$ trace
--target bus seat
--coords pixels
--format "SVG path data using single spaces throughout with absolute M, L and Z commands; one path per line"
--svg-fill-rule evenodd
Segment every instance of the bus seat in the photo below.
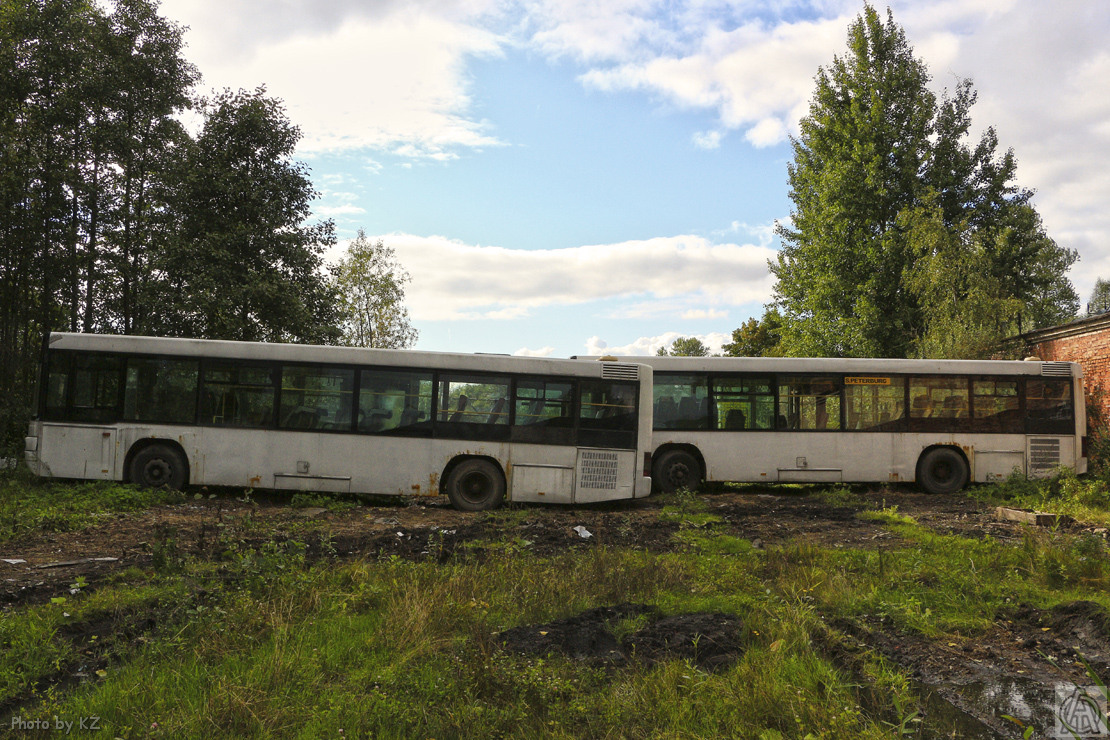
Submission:
M 693 396 L 685 396 L 680 401 L 678 407 L 678 418 L 683 428 L 689 428 L 691 425 L 696 426 L 699 420 L 698 413 L 698 402 Z
M 467 406 L 468 398 L 465 394 L 461 394 L 458 399 L 457 408 L 451 415 L 449 419 L 450 422 L 456 422 L 463 421 L 462 418 L 465 412 Z
M 498 423 L 506 402 L 506 398 L 498 398 L 495 402 L 486 420 L 485 424 L 494 424 Z
M 655 426 L 663 428 L 673 423 L 677 412 L 677 408 L 672 397 L 665 396 L 658 399 L 655 403 L 655 408 L 654 412 L 655 416 Z
M 725 423 L 725 429 L 730 430 L 741 430 L 745 428 L 745 415 L 743 411 L 739 409 L 732 409 L 727 412 Z

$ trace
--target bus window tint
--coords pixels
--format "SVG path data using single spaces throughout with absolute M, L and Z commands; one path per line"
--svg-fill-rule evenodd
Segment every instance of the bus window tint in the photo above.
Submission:
M 584 446 L 634 448 L 636 436 L 636 401 L 639 389 L 634 383 L 604 380 L 581 381 L 580 392 L 579 429 L 578 444 Z
M 285 429 L 349 430 L 351 426 L 354 382 L 354 369 L 285 365 L 282 370 L 281 403 L 278 426 Z
M 834 430 L 840 428 L 840 384 L 838 378 L 828 377 L 780 376 L 778 385 L 779 407 L 778 428 L 790 430 Z
M 678 375 L 661 373 L 656 375 L 653 390 L 654 416 L 654 429 L 708 429 L 708 384 L 706 375 Z
M 769 430 L 774 428 L 774 386 L 772 380 L 766 377 L 719 377 L 714 379 L 712 387 L 714 415 L 713 413 L 714 428 L 721 430 Z
M 855 431 L 895 431 L 901 429 L 905 403 L 905 377 L 846 376 L 844 385 L 845 429 Z
M 1028 380 L 1026 386 L 1026 432 L 1034 434 L 1074 434 L 1075 428 L 1071 381 L 1067 379 L 1055 379 L 1037 378 Z
M 1020 408 L 1019 385 L 1017 379 L 974 379 L 972 383 L 973 402 L 974 430 L 981 432 L 1010 433 L 1023 433 Z
M 356 427 L 358 431 L 372 433 L 413 434 L 421 430 L 430 431 L 432 399 L 432 377 L 431 372 L 378 370 L 362 370 L 360 380 L 360 392 Z
M 199 361 L 192 360 L 138 358 L 128 358 L 124 402 L 124 420 L 173 423 L 194 423 L 196 415 L 196 402 L 199 377 Z
M 118 419 L 121 390 L 120 380 L 123 367 L 123 358 L 112 355 L 78 355 L 73 358 L 71 381 L 72 385 L 72 400 L 66 418 L 72 421 L 106 422 Z
M 212 361 L 205 364 L 203 372 L 203 387 L 201 395 L 201 422 L 229 426 L 252 427 L 270 427 L 273 423 L 275 392 L 273 377 L 276 373 L 272 366 L 240 364 L 226 361 Z
M 517 382 L 515 397 L 515 426 L 532 426 L 536 425 L 570 427 L 574 424 L 571 407 L 572 395 L 572 384 L 568 382 L 550 382 L 542 380 L 522 379 Z
M 513 409 L 514 417 L 511 439 L 516 442 L 528 442 L 544 444 L 573 444 L 574 435 L 573 396 L 573 383 L 568 381 L 549 381 L 541 379 L 521 378 L 516 383 Z
M 440 377 L 439 386 L 439 412 L 438 421 L 442 423 L 508 427 L 509 417 L 509 381 L 505 378 L 490 376 L 470 376 L 456 375 Z
M 969 416 L 969 383 L 967 377 L 934 377 L 926 378 L 916 377 L 910 379 L 909 395 L 910 399 L 909 422 L 910 431 L 970 431 L 972 425 Z
M 45 420 L 64 420 L 67 412 L 67 396 L 71 354 L 56 352 L 51 352 L 47 359 L 47 365 L 43 412 Z

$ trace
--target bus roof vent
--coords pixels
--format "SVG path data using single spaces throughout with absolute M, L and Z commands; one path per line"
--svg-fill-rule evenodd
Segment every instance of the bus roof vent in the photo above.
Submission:
M 1071 364 L 1066 362 L 1044 362 L 1042 365 L 1042 376 L 1054 376 L 1071 377 L 1072 373 Z
M 602 377 L 605 378 L 627 380 L 637 380 L 639 377 L 638 368 L 635 364 L 625 363 L 603 363 Z

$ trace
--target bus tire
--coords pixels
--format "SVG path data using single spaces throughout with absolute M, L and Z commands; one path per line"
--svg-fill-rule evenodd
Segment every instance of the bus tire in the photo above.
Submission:
M 653 480 L 657 481 L 659 491 L 666 493 L 672 493 L 681 488 L 696 490 L 701 484 L 703 475 L 700 464 L 695 456 L 689 452 L 679 449 L 675 449 L 666 452 L 658 458 L 653 467 Z
M 504 499 L 506 488 L 505 480 L 498 466 L 488 460 L 479 458 L 471 458 L 461 462 L 451 470 L 446 483 L 446 491 L 453 506 L 460 511 L 479 511 L 496 509 L 501 505 Z
M 134 455 L 130 465 L 130 478 L 132 482 L 146 488 L 161 488 L 165 487 L 175 490 L 181 490 L 187 482 L 187 464 L 182 454 L 172 446 L 164 444 L 151 444 Z
M 969 477 L 968 465 L 962 455 L 950 447 L 937 447 L 926 452 L 921 458 L 918 468 L 918 482 L 924 491 L 931 494 L 950 494 L 962 490 L 967 484 Z

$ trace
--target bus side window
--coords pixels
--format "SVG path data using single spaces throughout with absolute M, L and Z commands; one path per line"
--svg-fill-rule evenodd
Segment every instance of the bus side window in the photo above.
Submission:
M 362 370 L 360 377 L 360 392 L 357 407 L 357 428 L 360 432 L 410 435 L 431 433 L 432 377 L 430 371 Z

